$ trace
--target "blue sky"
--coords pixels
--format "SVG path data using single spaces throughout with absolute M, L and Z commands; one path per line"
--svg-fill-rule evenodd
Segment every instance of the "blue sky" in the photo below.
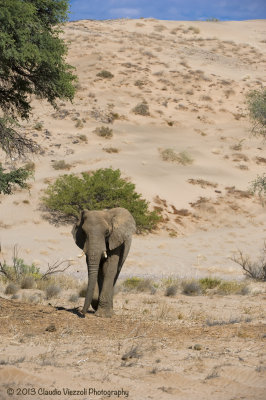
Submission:
M 157 19 L 170 20 L 204 20 L 207 18 L 214 17 L 223 20 L 266 19 L 266 0 L 93 0 L 70 0 L 71 8 L 70 20 L 89 19 L 104 19 L 152 17 Z

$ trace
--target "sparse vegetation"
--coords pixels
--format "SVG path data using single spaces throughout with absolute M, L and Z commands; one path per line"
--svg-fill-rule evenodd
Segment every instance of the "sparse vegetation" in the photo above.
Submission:
M 57 160 L 59 161 L 55 161 L 52 163 L 52 167 L 56 170 L 69 170 L 71 168 L 71 164 L 66 163 L 65 160 Z
M 157 212 L 153 211 L 149 211 L 147 201 L 141 198 L 141 195 L 135 192 L 135 185 L 122 178 L 120 170 L 113 170 L 111 167 L 106 169 L 99 169 L 90 173 L 82 173 L 80 178 L 73 174 L 60 176 L 54 183 L 49 185 L 45 192 L 45 196 L 42 200 L 48 209 L 55 214 L 57 218 L 63 217 L 69 220 L 79 216 L 81 210 L 85 209 L 93 210 L 117 207 L 123 207 L 129 210 L 132 214 L 136 222 L 138 232 L 145 231 L 149 231 L 155 228 L 160 219 Z
M 55 284 L 51 284 L 47 286 L 46 291 L 45 289 L 47 299 L 50 299 L 54 297 L 58 296 L 58 295 L 61 291 L 61 290 L 60 286 L 59 286 Z
M 132 109 L 134 110 L 132 110 L 135 114 L 144 116 L 148 116 L 150 115 L 149 108 L 148 104 L 145 102 L 143 102 L 138 104 Z
M 14 283 L 12 282 L 8 284 L 5 290 L 5 294 L 9 295 L 13 295 L 17 293 L 19 289 L 19 287 Z
M 31 274 L 30 276 L 26 276 L 22 279 L 21 284 L 21 289 L 30 289 L 34 288 L 35 284 L 35 280 L 33 276 Z
M 208 277 L 200 279 L 199 278 L 199 283 L 201 287 L 203 293 L 204 293 L 209 289 L 213 289 L 220 285 L 221 284 L 221 280 L 216 278 Z
M 175 296 L 177 293 L 178 289 L 178 285 L 175 284 L 175 285 L 166 286 L 168 287 L 165 289 L 165 296 L 170 297 Z
M 169 148 L 163 150 L 161 149 L 159 150 L 162 157 L 163 161 L 166 161 L 175 162 L 184 166 L 190 165 L 193 163 L 193 159 L 192 158 L 188 153 L 184 151 L 179 153 L 176 153 L 173 149 Z
M 114 76 L 111 72 L 106 70 L 104 70 L 100 71 L 98 74 L 97 72 L 97 76 L 102 78 L 109 79 L 113 78 Z
M 252 133 L 256 135 L 261 135 L 266 140 L 266 88 L 263 89 L 250 91 L 247 95 L 247 102 L 249 113 L 251 119 L 253 124 L 252 129 Z
M 27 277 L 31 277 L 34 279 L 41 279 L 40 269 L 33 264 L 29 265 L 24 262 L 24 260 L 18 257 L 18 251 L 17 246 L 14 246 L 12 262 L 12 265 L 8 265 L 5 261 L 0 263 L 0 274 L 5 281 L 15 282 L 19 284 Z
M 186 281 L 186 280 L 182 282 L 182 285 L 183 293 L 190 296 L 196 295 L 200 295 L 202 292 L 201 288 L 200 283 L 194 280 Z
M 265 173 L 261 176 L 257 176 L 257 178 L 252 182 L 251 186 L 251 190 L 253 193 L 254 194 L 258 194 L 261 199 L 263 204 L 265 203 L 266 197 L 266 175 Z
M 124 288 L 128 290 L 133 290 L 138 292 L 151 291 L 153 288 L 153 284 L 151 280 L 152 279 L 147 279 L 136 277 L 133 277 L 126 279 L 123 283 Z
M 108 153 L 118 153 L 119 151 L 119 149 L 118 148 L 110 147 L 106 147 L 108 148 L 103 148 L 104 151 Z
M 111 128 L 104 126 L 100 127 L 97 127 L 94 131 L 98 136 L 103 137 L 107 139 L 110 139 L 113 135 L 113 130 Z
M 264 245 L 263 249 L 262 249 L 260 258 L 256 261 L 251 261 L 249 256 L 245 255 L 244 255 L 242 251 L 239 251 L 239 254 L 232 259 L 236 263 L 241 266 L 244 271 L 245 275 L 246 275 L 250 278 L 260 281 L 266 281 L 266 243 L 265 241 Z

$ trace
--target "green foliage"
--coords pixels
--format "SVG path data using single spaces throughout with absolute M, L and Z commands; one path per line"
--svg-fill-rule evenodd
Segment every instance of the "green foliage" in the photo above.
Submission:
M 266 136 L 266 88 L 262 88 L 264 89 L 250 91 L 247 95 L 247 101 L 249 113 L 251 119 L 253 123 L 253 125 L 252 132 L 256 135 L 262 135 L 265 140 Z
M 0 163 L 0 193 L 7 194 L 11 194 L 13 189 L 15 185 L 17 185 L 22 188 L 26 188 L 27 186 L 26 180 L 31 176 L 32 176 L 32 172 L 25 168 L 20 168 L 7 173 L 4 172 L 4 170 Z
M 13 265 L 8 265 L 5 261 L 2 265 L 1 263 L 1 268 L 0 272 L 2 276 L 5 279 L 9 281 L 19 282 L 23 281 L 26 277 L 31 277 L 36 280 L 40 279 L 41 277 L 40 269 L 33 264 L 29 265 L 25 263 L 23 259 L 22 259 L 15 256 L 13 258 Z
M 216 278 L 208 277 L 200 279 L 199 278 L 199 283 L 202 290 L 204 292 L 208 289 L 213 289 L 220 285 L 221 284 L 221 280 Z
M 123 207 L 129 210 L 135 219 L 138 231 L 152 230 L 160 219 L 157 213 L 148 211 L 148 202 L 140 197 L 142 196 L 135 191 L 135 185 L 121 178 L 121 173 L 119 169 L 105 168 L 107 169 L 99 169 L 90 173 L 82 173 L 81 177 L 75 176 L 74 174 L 64 175 L 58 178 L 54 183 L 49 185 L 42 200 L 48 209 L 62 216 L 70 217 L 78 217 L 80 213 L 83 209 L 93 210 L 106 209 L 117 207 Z
M 0 0 L 0 27 L 0 52 L 1 56 L 0 63 L 1 86 L 0 97 L 0 107 L 12 115 L 17 114 L 23 118 L 28 118 L 31 108 L 29 95 L 34 94 L 41 98 L 45 98 L 54 106 L 56 98 L 63 98 L 72 99 L 74 95 L 74 88 L 72 83 L 76 78 L 72 73 L 72 67 L 64 61 L 67 49 L 63 41 L 59 36 L 60 28 L 54 26 L 67 20 L 68 0 L 8 0 L 10 1 Z
M 9 157 L 16 155 L 20 157 L 27 153 L 36 152 L 40 148 L 35 142 L 16 131 L 15 125 L 19 118 L 28 119 L 32 109 L 30 103 L 32 94 L 46 100 L 55 107 L 57 98 L 73 100 L 75 90 L 74 83 L 77 78 L 72 72 L 73 68 L 64 61 L 67 53 L 67 48 L 60 36 L 60 29 L 57 25 L 67 21 L 69 0 L 0 0 L 0 75 L 1 79 L 0 96 L 0 108 L 4 112 L 0 120 L 0 147 L 6 152 Z M 7 194 L 12 193 L 10 184 L 14 181 L 22 188 L 27 178 L 24 172 L 20 169 L 7 175 L 1 171 L 1 192 Z M 34 129 L 42 130 L 42 126 L 39 122 Z

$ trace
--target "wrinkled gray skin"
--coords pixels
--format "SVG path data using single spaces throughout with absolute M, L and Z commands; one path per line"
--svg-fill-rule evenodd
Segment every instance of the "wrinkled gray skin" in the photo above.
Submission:
M 127 209 L 121 208 L 115 208 L 108 210 L 100 210 L 94 211 L 82 210 L 79 220 L 73 227 L 72 232 L 75 241 L 78 247 L 82 249 L 85 253 L 88 270 L 88 285 L 85 298 L 84 306 L 82 312 L 85 315 L 90 305 L 96 310 L 95 315 L 102 317 L 111 317 L 113 313 L 113 289 L 123 264 L 125 261 L 129 251 L 131 243 L 132 235 L 136 231 L 136 227 L 134 219 Z

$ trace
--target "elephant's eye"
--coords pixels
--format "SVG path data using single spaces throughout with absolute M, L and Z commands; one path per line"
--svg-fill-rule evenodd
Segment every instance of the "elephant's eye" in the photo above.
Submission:
M 106 229 L 105 234 L 105 236 L 108 236 L 110 232 L 109 233 L 109 229 Z

